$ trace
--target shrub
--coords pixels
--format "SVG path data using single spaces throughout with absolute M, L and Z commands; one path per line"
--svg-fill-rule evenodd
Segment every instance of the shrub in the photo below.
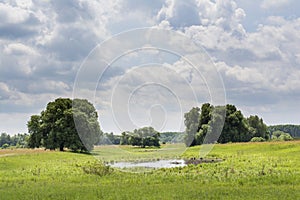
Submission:
M 253 137 L 250 142 L 263 142 L 266 140 L 264 138 L 260 137 Z
M 88 174 L 92 174 L 100 176 L 104 176 L 112 173 L 113 171 L 113 169 L 108 165 L 106 165 L 102 162 L 96 161 L 94 162 L 89 162 L 83 166 L 82 167 L 83 171 Z
M 277 138 L 281 141 L 289 141 L 293 140 L 293 139 L 290 134 L 286 133 L 282 134 Z
M 2 145 L 2 149 L 7 149 L 9 146 L 10 145 L 6 143 Z
M 277 131 L 273 133 L 272 138 L 273 141 L 289 141 L 293 140 L 293 137 L 288 133 L 286 133 L 281 131 Z

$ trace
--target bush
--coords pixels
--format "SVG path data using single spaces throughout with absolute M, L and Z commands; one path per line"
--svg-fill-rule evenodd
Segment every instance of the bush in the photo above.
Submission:
M 9 146 L 10 145 L 6 143 L 2 145 L 2 149 L 7 149 Z
M 83 166 L 82 167 L 83 171 L 88 174 L 92 174 L 100 176 L 104 176 L 112 173 L 113 171 L 113 170 L 109 165 L 105 165 L 103 162 L 99 162 L 95 161 L 96 162 L 89 162 Z
M 263 142 L 266 140 L 264 138 L 260 137 L 253 137 L 250 142 Z
M 288 133 L 287 133 L 280 131 L 275 131 L 272 136 L 272 140 L 275 141 L 289 141 L 293 140 L 293 137 Z
M 281 141 L 289 141 L 293 140 L 293 139 L 290 134 L 286 133 L 282 134 L 277 138 Z

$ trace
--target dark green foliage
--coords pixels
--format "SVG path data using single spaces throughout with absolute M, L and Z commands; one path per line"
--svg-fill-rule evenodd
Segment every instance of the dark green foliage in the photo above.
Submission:
M 241 111 L 237 109 L 234 105 L 229 104 L 225 106 L 214 106 L 206 103 L 201 106 L 201 113 L 199 108 L 192 108 L 189 112 L 185 114 L 186 136 L 186 146 L 192 146 L 201 144 L 206 143 L 204 144 L 219 142 L 217 143 L 240 142 L 246 142 L 250 141 L 254 137 L 261 137 L 268 140 L 267 128 L 262 119 L 257 116 L 251 116 L 246 119 L 243 115 Z M 216 139 L 217 133 L 221 133 L 220 137 Z
M 97 113 L 93 105 L 86 100 L 77 99 L 73 100 L 66 98 L 59 98 L 52 102 L 48 103 L 46 110 L 41 112 L 41 115 L 33 115 L 27 125 L 30 134 L 29 143 L 29 147 L 33 148 L 42 146 L 51 150 L 58 149 L 61 151 L 66 148 L 76 151 L 90 151 L 98 140 L 101 134 L 100 126 L 99 126 Z
M 127 132 L 123 132 L 121 136 L 120 143 L 122 145 L 126 145 L 139 146 L 143 148 L 144 148 L 147 146 L 152 146 L 159 147 L 160 145 L 159 141 L 160 133 L 155 130 L 151 127 L 142 127 L 144 128 L 136 129 L 135 129 L 133 133 Z
M 288 124 L 286 125 L 278 125 L 270 126 L 269 125 L 268 130 L 270 133 L 271 134 L 276 131 L 282 131 L 286 133 L 288 133 L 294 138 L 300 138 L 300 125 L 294 125 Z
M 269 134 L 267 132 L 267 125 L 263 123 L 263 119 L 258 117 L 256 114 L 255 116 L 251 116 L 248 118 L 247 119 L 249 126 L 253 129 L 250 131 L 254 131 L 252 133 L 254 137 L 261 137 L 265 139 L 269 139 Z
M 203 104 L 201 108 L 201 112 L 199 122 L 200 120 L 200 125 L 199 129 L 203 124 L 208 124 L 210 122 L 211 118 L 212 110 L 213 110 L 213 106 L 208 103 L 204 103 L 206 104 Z
M 249 125 L 248 125 L 246 120 L 240 110 L 237 110 L 235 106 L 233 105 L 227 105 L 226 108 L 226 114 L 224 126 L 220 137 L 218 141 L 219 143 L 238 142 L 249 142 L 252 137 L 252 135 L 249 130 Z
M 38 149 L 41 145 L 41 143 L 43 136 L 41 130 L 41 116 L 37 115 L 32 115 L 30 120 L 29 120 L 27 124 L 28 130 L 28 132 L 30 135 L 28 143 L 28 146 L 31 148 L 38 147 Z

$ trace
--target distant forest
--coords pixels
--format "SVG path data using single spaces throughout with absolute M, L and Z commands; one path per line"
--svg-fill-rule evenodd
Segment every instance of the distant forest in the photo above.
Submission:
M 276 131 L 281 131 L 287 133 L 288 133 L 294 138 L 300 138 L 300 125 L 294 125 L 289 124 L 285 125 L 276 125 L 268 126 L 268 130 L 271 134 L 275 132 Z

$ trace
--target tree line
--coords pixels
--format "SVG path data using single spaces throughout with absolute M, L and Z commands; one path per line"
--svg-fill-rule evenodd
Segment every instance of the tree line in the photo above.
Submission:
M 0 148 L 4 148 L 3 149 L 10 147 L 22 148 L 26 148 L 28 147 L 28 143 L 29 135 L 25 133 L 23 134 L 17 133 L 19 134 L 12 135 L 12 136 L 6 133 L 1 133 L 0 138 Z
M 281 131 L 287 133 L 289 133 L 292 137 L 296 138 L 300 138 L 300 125 L 294 125 L 288 124 L 286 125 L 273 125 L 268 127 L 268 130 L 272 136 L 273 134 L 273 133 L 277 131 Z
M 124 132 L 120 135 L 116 135 L 112 132 L 108 133 L 104 133 L 97 144 L 98 145 L 126 145 L 124 144 L 130 145 L 135 144 L 130 142 L 133 141 L 138 140 L 142 141 L 142 139 L 134 139 L 134 137 L 137 137 L 135 133 L 140 132 L 139 130 L 136 130 L 132 132 L 128 131 Z M 159 140 L 157 141 L 162 144 L 171 143 L 182 143 L 184 140 L 184 132 L 160 132 L 158 137 L 155 138 Z M 153 129 L 153 133 L 149 134 L 152 136 L 158 133 L 158 132 Z M 150 142 L 146 142 L 144 143 L 153 144 L 157 144 L 157 142 L 152 143 Z M 151 127 L 145 127 L 142 129 L 149 128 L 153 128 Z M 145 141 L 150 139 L 151 138 L 146 139 L 144 138 Z M 130 136 L 132 138 L 129 140 Z
M 113 132 L 109 133 L 104 133 L 101 137 L 97 145 L 127 145 L 138 146 L 142 148 L 144 148 L 148 146 L 151 147 L 151 146 L 160 147 L 160 133 L 157 131 L 152 127 L 142 127 L 144 128 L 136 129 L 132 132 L 128 131 L 123 132 L 121 135 L 114 135 Z

